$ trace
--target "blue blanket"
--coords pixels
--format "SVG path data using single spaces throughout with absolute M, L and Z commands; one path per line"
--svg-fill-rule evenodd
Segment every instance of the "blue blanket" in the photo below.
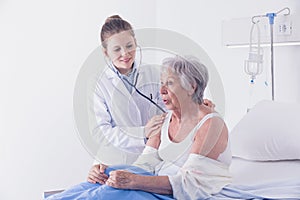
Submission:
M 152 193 L 142 191 L 138 190 L 126 190 L 116 189 L 106 185 L 97 184 L 93 184 L 88 182 L 84 182 L 74 186 L 60 193 L 52 195 L 46 198 L 46 200 L 77 200 L 81 199 L 92 200 L 107 200 L 124 199 L 133 200 L 137 199 L 141 200 L 145 199 L 154 200 L 169 200 L 173 199 L 172 196 Z M 124 169 L 131 172 L 136 174 L 153 176 L 153 174 L 146 171 L 140 168 L 132 166 L 122 165 L 118 165 L 120 166 L 115 166 L 107 168 L 105 172 L 108 175 L 110 171 L 120 169 Z
M 257 200 L 268 199 L 276 199 L 280 200 L 287 199 L 292 200 L 300 199 L 300 180 L 295 180 L 291 181 L 281 182 L 276 183 L 264 184 L 252 186 L 232 185 L 227 186 L 218 194 L 199 197 L 199 199 L 208 200 L 251 199 Z M 133 200 L 137 199 L 141 200 L 145 199 L 150 200 L 168 200 L 175 199 L 170 195 L 164 195 L 153 193 L 146 192 L 138 190 L 125 190 L 117 189 L 110 187 L 106 185 L 97 184 L 93 184 L 88 182 L 85 182 L 78 185 L 74 186 L 63 192 L 49 196 L 45 200 L 77 200 L 81 199 L 92 200 L 99 200 L 103 199 L 108 200 L 112 199 Z M 136 174 L 147 175 L 152 176 L 154 175 L 140 168 L 132 166 L 122 165 L 110 167 L 104 172 L 108 175 L 110 171 L 120 169 L 124 169 Z

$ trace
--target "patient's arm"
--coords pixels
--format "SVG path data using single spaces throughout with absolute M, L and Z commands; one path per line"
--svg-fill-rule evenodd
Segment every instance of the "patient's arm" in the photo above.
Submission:
M 201 127 L 197 132 L 194 138 L 194 141 L 191 149 L 191 153 L 199 154 L 210 158 L 216 160 L 219 156 L 226 148 L 228 144 L 228 130 L 224 122 L 221 118 L 215 117 L 208 119 Z
M 170 184 L 169 180 L 167 176 L 147 176 L 139 175 L 123 170 L 116 170 L 110 172 L 108 180 L 107 179 L 106 184 L 112 187 L 123 189 L 128 189 L 141 190 L 149 192 L 164 194 L 172 194 L 172 188 Z M 134 164 L 135 165 L 144 168 L 153 172 L 156 165 L 162 161 L 157 154 L 157 150 L 159 146 L 160 142 L 160 134 L 161 128 L 160 128 L 151 136 L 150 136 L 147 142 L 146 147 L 143 153 Z M 144 167 L 139 165 L 146 165 Z M 147 165 L 152 165 L 150 166 Z
M 124 189 L 143 190 L 143 191 L 156 193 L 163 194 L 172 194 L 172 188 L 170 184 L 168 176 L 146 176 L 134 174 L 130 172 L 123 170 L 118 170 L 110 172 L 108 180 L 107 179 L 106 184 L 112 187 L 117 188 Z
M 155 169 L 157 165 L 159 165 L 162 161 L 158 154 L 158 150 L 157 150 L 160 143 L 160 139 L 159 135 L 161 134 L 157 134 L 148 139 L 146 146 L 143 152 L 133 164 L 135 166 L 142 168 L 147 171 L 154 173 L 155 173 Z

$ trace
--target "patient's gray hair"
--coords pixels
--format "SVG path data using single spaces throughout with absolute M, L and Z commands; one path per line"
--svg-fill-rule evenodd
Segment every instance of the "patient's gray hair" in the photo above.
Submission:
M 162 73 L 164 73 L 167 69 L 171 69 L 172 72 L 179 77 L 180 81 L 182 87 L 188 91 L 192 90 L 194 85 L 195 91 L 192 96 L 192 100 L 196 103 L 201 104 L 203 103 L 203 97 L 204 91 L 207 85 L 209 77 L 208 75 L 208 71 L 205 65 L 200 62 L 199 59 L 193 56 L 186 56 L 182 57 L 180 56 L 176 56 L 174 57 L 166 58 L 163 60 L 163 64 Z

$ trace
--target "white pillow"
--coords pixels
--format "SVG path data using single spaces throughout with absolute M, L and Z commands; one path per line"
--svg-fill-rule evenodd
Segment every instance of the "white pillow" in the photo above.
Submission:
M 275 160 L 283 160 L 300 159 L 300 104 L 296 104 L 277 102 L 264 100 L 255 105 L 240 121 L 232 130 L 230 134 L 232 153 L 234 156 L 250 160 L 264 161 Z

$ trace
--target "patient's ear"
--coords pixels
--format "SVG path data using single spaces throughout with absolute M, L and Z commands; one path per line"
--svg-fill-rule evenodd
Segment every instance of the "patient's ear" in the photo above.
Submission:
M 194 94 L 197 87 L 197 85 L 195 84 L 191 84 L 191 88 L 188 92 L 188 93 L 190 96 Z

